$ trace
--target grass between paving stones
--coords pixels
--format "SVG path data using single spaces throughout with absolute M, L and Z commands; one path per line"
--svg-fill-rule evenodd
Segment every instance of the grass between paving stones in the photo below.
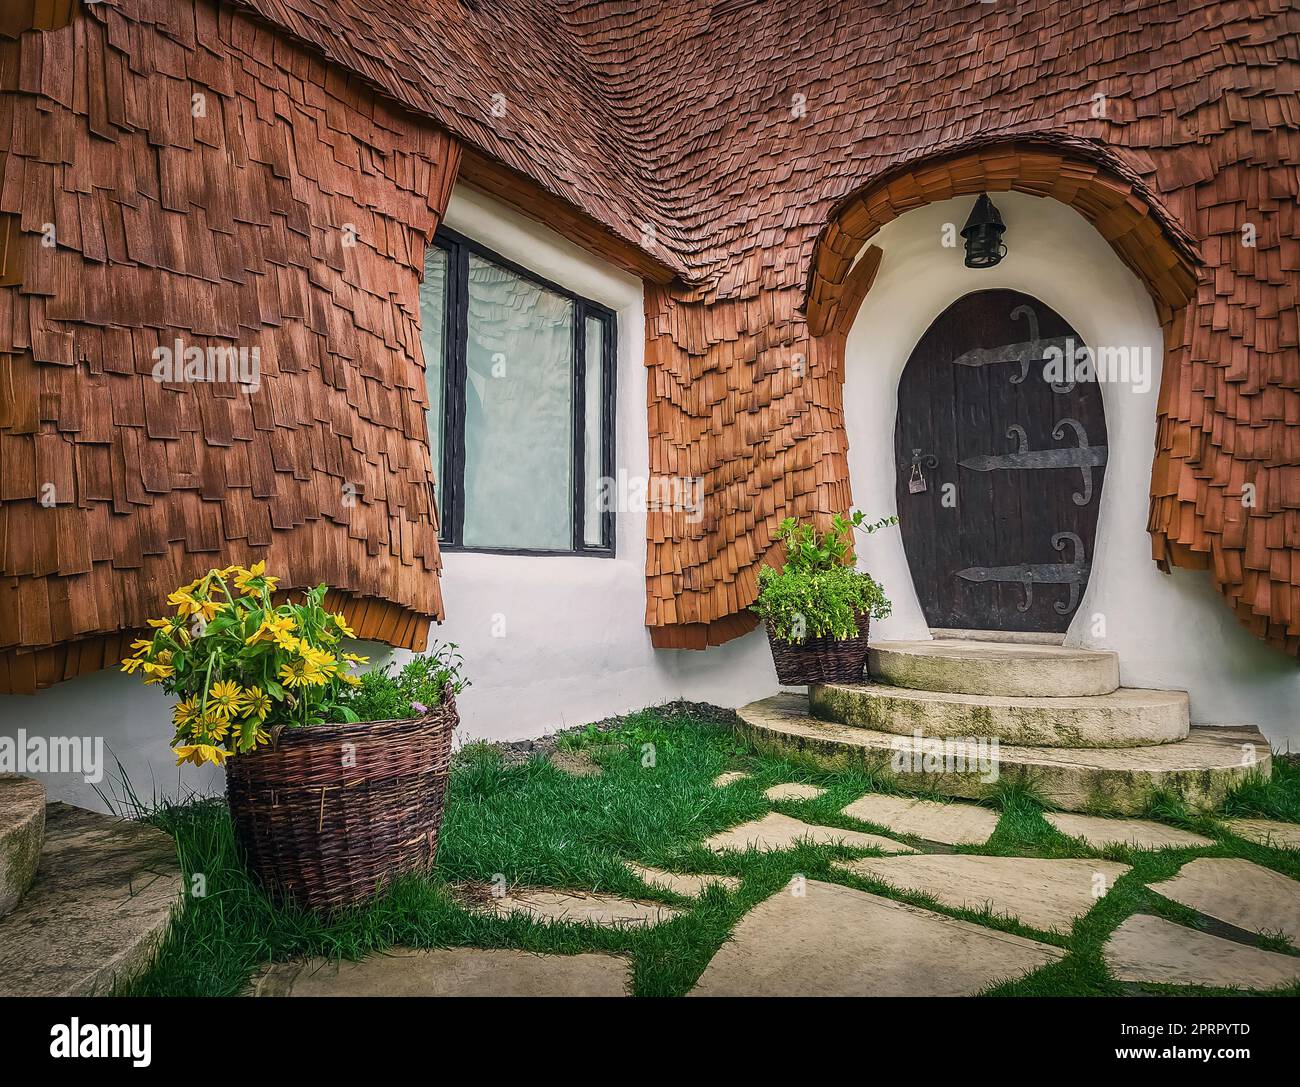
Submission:
M 174 836 L 191 894 L 151 969 L 128 990 L 137 996 L 231 995 L 247 991 L 251 977 L 266 963 L 311 955 L 355 959 L 393 946 L 514 948 L 564 954 L 601 950 L 630 958 L 635 995 L 681 995 L 689 990 L 744 914 L 798 875 L 866 890 L 1063 948 L 1067 957 L 1031 976 L 993 988 L 994 995 L 1121 995 L 1139 988 L 1109 979 L 1100 948 L 1114 929 L 1133 912 L 1153 913 L 1184 924 L 1197 924 L 1197 914 L 1147 889 L 1196 856 L 1242 857 L 1300 879 L 1300 852 L 1261 847 L 1228 834 L 1214 821 L 1190 814 L 1170 798 L 1157 798 L 1149 815 L 1217 839 L 1212 847 L 1151 852 L 1114 847 L 1100 853 L 1055 831 L 1028 790 L 1006 787 L 988 804 L 1003 814 L 989 843 L 950 851 L 1004 856 L 1107 857 L 1133 867 L 1069 934 L 1045 933 L 1004 917 L 953 909 L 832 867 L 833 860 L 879 855 L 875 852 L 806 844 L 778 853 L 711 853 L 699 844 L 706 836 L 774 810 L 820 825 L 888 834 L 887 829 L 842 815 L 841 808 L 868 791 L 897 791 L 867 772 L 821 770 L 752 752 L 737 742 L 726 724 L 662 708 L 630 715 L 613 728 L 579 730 L 563 738 L 563 748 L 589 751 L 605 772 L 600 777 L 570 777 L 541 757 L 505 766 L 497 748 L 468 746 L 455 761 L 435 876 L 405 879 L 372 905 L 324 919 L 272 904 L 251 880 L 239 860 L 224 800 L 204 800 L 158 810 L 149 818 Z M 613 929 L 489 916 L 465 908 L 455 883 L 495 883 L 596 891 L 673 904 L 684 913 L 648 929 Z M 1276 817 L 1296 810 L 1300 771 L 1279 760 L 1274 782 L 1240 789 L 1228 803 L 1231 814 Z M 730 895 L 715 884 L 697 901 L 644 885 L 622 866 L 625 859 L 675 871 L 739 876 L 743 885 Z M 828 790 L 817 799 L 770 803 L 762 790 L 783 781 L 806 781 Z M 719 790 L 710 784 L 718 772 L 743 769 L 751 776 Z M 1297 954 L 1283 939 L 1260 937 L 1256 945 Z M 1144 990 L 1192 993 L 1212 990 L 1142 986 Z

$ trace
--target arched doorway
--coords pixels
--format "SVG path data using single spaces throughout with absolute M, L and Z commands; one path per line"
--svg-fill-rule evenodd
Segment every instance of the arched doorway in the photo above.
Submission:
M 977 291 L 954 302 L 934 321 L 913 350 L 900 380 L 895 435 L 896 494 L 905 550 L 921 608 L 930 627 L 1064 633 L 1080 603 L 1091 568 L 1107 453 L 1107 439 L 1101 392 L 1090 366 L 1080 371 L 1071 364 L 1087 361 L 1083 340 L 1062 317 L 1039 300 L 1016 290 Z

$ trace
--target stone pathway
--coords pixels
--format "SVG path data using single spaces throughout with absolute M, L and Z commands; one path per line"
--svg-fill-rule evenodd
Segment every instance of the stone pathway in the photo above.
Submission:
M 1101 849 L 1110 844 L 1122 844 L 1145 849 L 1182 848 L 1214 845 L 1212 840 L 1186 830 L 1146 820 L 1108 818 L 1069 813 L 1045 812 L 1043 817 L 1064 835 L 1081 839 L 1094 848 Z
M 1174 878 L 1150 885 L 1153 891 L 1207 915 L 1250 932 L 1286 936 L 1295 944 L 1300 944 L 1300 883 L 1244 859 L 1201 858 L 1184 865 Z
M 791 848 L 802 840 L 819 845 L 837 844 L 853 848 L 876 849 L 898 853 L 918 852 L 909 846 L 878 835 L 809 824 L 778 813 L 771 813 L 758 820 L 736 826 L 707 838 L 703 843 L 705 848 L 718 852 L 729 850 L 743 851 L 750 848 L 762 851 L 773 851 Z
M 592 893 L 560 892 L 539 888 L 524 888 L 498 898 L 492 898 L 477 904 L 475 908 L 505 916 L 516 913 L 526 913 L 535 921 L 545 923 L 554 922 L 597 925 L 623 928 L 653 925 L 669 920 L 681 913 L 679 909 L 656 903 L 639 902 L 616 896 Z
M 765 790 L 764 795 L 771 801 L 815 799 L 825 794 L 827 790 L 821 787 L 804 783 L 791 783 L 780 783 Z
M 987 841 L 997 827 L 1000 818 L 996 812 L 976 805 L 961 803 L 946 803 L 881 794 L 867 794 L 842 809 L 845 815 L 882 826 L 894 832 L 946 844 L 980 845 Z
M 725 771 L 717 776 L 712 783 L 715 788 L 723 788 L 737 781 L 748 779 L 751 775 L 746 772 L 740 771 Z
M 946 996 L 975 994 L 1041 969 L 1064 958 L 1064 949 L 875 894 L 801 876 L 748 911 L 705 968 L 691 995 L 778 996 Z M 1132 868 L 1127 864 L 1102 859 L 1009 857 L 920 850 L 882 835 L 818 825 L 773 812 L 712 835 L 702 843 L 709 851 L 784 850 L 804 842 L 891 853 L 834 863 L 832 868 L 931 899 L 940 909 L 961 909 L 1012 918 L 1040 932 L 1066 935 Z M 459 948 L 432 951 L 400 949 L 351 964 L 317 959 L 269 966 L 256 982 L 256 995 L 626 995 L 630 982 L 629 960 L 608 954 L 538 955 L 521 951 Z M 1114 979 L 1132 983 L 1268 990 L 1300 983 L 1300 958 L 1148 915 L 1135 915 L 1118 926 L 1103 946 L 1103 957 Z M 1150 890 L 1237 930 L 1300 940 L 1300 882 L 1245 859 L 1198 857 Z M 603 894 L 524 886 L 501 898 L 484 897 L 482 887 L 465 885 L 471 908 L 499 915 L 523 914 L 536 922 L 642 928 L 669 921 L 689 909 Z M 870 793 L 843 808 L 845 814 L 939 846 L 982 846 L 998 827 L 998 812 L 976 805 Z M 1056 829 L 1097 849 L 1116 842 L 1147 849 L 1200 847 L 1214 842 L 1197 834 L 1151 821 L 1053 812 L 1044 816 Z M 671 872 L 626 860 L 626 868 L 650 887 L 697 899 L 713 884 L 735 893 L 743 884 L 736 876 Z M 1234 832 L 1260 840 L 1287 840 L 1300 829 L 1266 820 L 1233 820 Z M 816 798 L 827 790 L 803 783 L 785 781 L 764 791 L 772 800 Z M 730 770 L 714 783 L 722 787 L 750 775 Z
M 699 897 L 709 885 L 719 885 L 729 892 L 733 892 L 739 888 L 742 881 L 737 877 L 709 874 L 701 875 L 670 872 L 642 866 L 633 862 L 627 862 L 626 867 L 647 885 L 657 887 L 685 897 Z
M 272 965 L 254 982 L 254 996 L 494 996 L 549 997 L 573 996 L 620 997 L 629 995 L 629 961 L 622 957 L 597 953 L 573 955 L 535 954 L 519 950 L 462 948 L 422 950 L 400 948 L 356 962 L 337 962 L 319 959 Z
M 1222 821 L 1233 833 L 1248 840 L 1275 848 L 1300 850 L 1300 824 L 1263 819 L 1242 818 L 1226 819 Z
M 1063 957 L 1060 949 L 834 884 L 797 880 L 750 911 L 706 968 L 691 996 L 953 996 L 974 994 L 992 985 L 1027 974 Z
M 1266 990 L 1300 982 L 1300 958 L 1266 951 L 1182 926 L 1151 915 L 1137 914 L 1123 921 L 1103 947 L 1103 956 L 1112 974 L 1119 980 L 1182 985 Z
M 1103 860 L 994 857 L 951 854 L 862 859 L 835 863 L 834 867 L 859 875 L 878 879 L 900 890 L 928 894 L 943 906 L 978 911 L 988 908 L 994 915 L 1009 916 L 1040 930 L 1068 933 L 1075 919 L 1091 909 L 1129 869 L 1129 865 Z

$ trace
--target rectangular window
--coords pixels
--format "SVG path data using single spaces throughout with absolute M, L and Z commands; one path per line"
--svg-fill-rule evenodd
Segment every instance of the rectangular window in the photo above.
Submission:
M 604 507 L 602 480 L 613 476 L 615 317 L 610 311 L 542 279 L 453 232 L 442 229 L 427 252 L 421 296 L 421 332 L 426 364 L 430 446 L 438 487 L 441 536 L 445 548 L 504 552 L 613 554 L 614 514 Z

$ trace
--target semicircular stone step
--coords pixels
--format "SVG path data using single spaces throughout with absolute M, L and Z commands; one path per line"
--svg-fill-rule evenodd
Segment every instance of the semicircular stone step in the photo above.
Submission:
M 981 695 L 1057 697 L 1101 695 L 1114 691 L 1119 685 L 1119 657 L 1114 652 L 1035 644 L 1019 644 L 939 638 L 928 641 L 883 641 L 870 646 L 869 675 L 893 686 L 929 691 Z
M 44 787 L 33 778 L 3 773 L 0 777 L 0 918 L 10 912 L 19 902 L 30 886 L 35 876 L 43 844 L 46 800 Z
M 843 724 L 910 736 L 917 732 L 929 737 L 968 737 L 997 738 L 1000 743 L 1033 746 L 1093 748 L 1145 746 L 1175 742 L 1187 738 L 1189 727 L 1189 704 L 1186 692 L 1120 688 L 1106 695 L 1079 697 L 1022 697 L 960 694 L 914 690 L 879 684 L 822 684 L 809 687 L 809 704 L 815 716 Z
M 983 799 L 995 794 L 1001 782 L 1014 780 L 1028 783 L 1046 804 L 1067 811 L 1102 809 L 1125 815 L 1141 814 L 1158 791 L 1178 794 L 1191 809 L 1204 812 L 1221 806 L 1230 788 L 1250 778 L 1270 778 L 1272 757 L 1268 742 L 1256 727 L 1247 725 L 1199 726 L 1190 729 L 1187 739 L 1174 743 L 1128 748 L 1082 748 L 996 745 L 984 740 L 906 736 L 821 720 L 808 714 L 806 698 L 797 694 L 780 694 L 737 709 L 740 736 L 761 752 L 776 754 L 827 769 L 860 769 L 912 789 L 967 799 Z

